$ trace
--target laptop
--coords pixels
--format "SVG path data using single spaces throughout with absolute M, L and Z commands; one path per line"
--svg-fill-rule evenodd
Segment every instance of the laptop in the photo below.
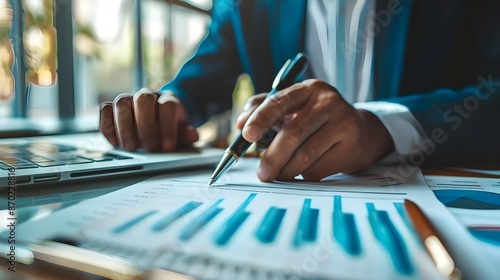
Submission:
M 190 148 L 172 153 L 166 153 L 128 152 L 113 148 L 100 133 L 83 133 L 78 134 L 4 139 L 0 139 L 0 189 L 8 188 L 10 179 L 11 185 L 15 178 L 16 187 L 78 182 L 83 180 L 105 178 L 116 176 L 128 176 L 149 173 L 156 173 L 181 170 L 187 168 L 205 167 L 212 166 L 218 162 L 223 154 L 223 149 L 205 148 L 200 149 Z

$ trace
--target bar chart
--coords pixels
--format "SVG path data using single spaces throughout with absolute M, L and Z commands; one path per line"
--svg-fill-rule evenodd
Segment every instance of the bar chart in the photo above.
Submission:
M 342 198 L 339 194 L 332 197 L 332 234 L 345 251 L 352 255 L 359 255 L 362 251 L 354 214 L 342 212 Z M 158 217 L 159 210 L 148 211 L 134 216 L 113 228 L 111 232 L 117 236 L 136 226 L 141 227 L 140 223 L 157 216 L 149 230 L 153 232 L 160 232 L 200 206 L 205 203 L 196 201 L 190 201 L 162 217 Z M 397 230 L 390 220 L 387 211 L 377 211 L 373 203 L 365 203 L 368 210 L 368 218 L 375 236 L 387 247 L 394 247 L 394 251 L 398 254 L 397 258 L 404 257 L 400 254 L 404 251 L 401 238 Z M 306 198 L 303 203 L 291 246 L 299 247 L 305 243 L 312 243 L 317 240 L 320 209 L 311 208 L 312 199 Z M 214 241 L 217 245 L 222 246 L 228 243 L 251 213 L 244 210 L 258 194 L 252 192 L 223 223 L 215 235 Z M 287 210 L 274 206 L 270 206 L 262 220 L 255 230 L 255 236 L 261 243 L 272 243 L 277 236 L 282 221 L 285 217 Z M 225 199 L 218 199 L 205 210 L 198 215 L 190 218 L 189 222 L 179 231 L 178 239 L 186 242 L 207 225 L 220 213 L 225 209 L 219 206 Z M 395 209 L 399 208 L 402 203 L 395 203 Z M 401 211 L 402 219 L 406 218 L 405 213 Z M 389 232 L 382 234 L 381 230 Z
M 406 277 L 420 277 L 417 267 L 423 264 L 415 257 L 425 255 L 402 207 L 401 200 L 373 197 L 360 198 L 358 194 L 352 195 L 347 194 L 297 195 L 272 194 L 264 192 L 222 190 L 210 198 L 197 197 L 192 195 L 194 189 L 177 189 L 169 190 L 168 197 L 157 196 L 108 219 L 103 220 L 83 232 L 86 240 L 93 240 L 100 244 L 115 244 L 122 240 L 139 240 L 150 245 L 149 251 L 159 247 L 175 251 L 196 251 L 198 255 L 209 255 L 223 259 L 230 255 L 234 261 L 247 261 L 250 255 L 272 255 L 272 251 L 281 252 L 277 257 L 286 251 L 288 260 L 283 261 L 283 269 L 288 262 L 299 263 L 309 254 L 313 256 L 315 251 L 323 250 L 328 257 L 328 261 L 345 262 L 347 266 L 357 266 L 368 256 L 378 255 L 381 264 L 392 268 L 395 274 Z M 87 242 L 85 246 L 94 250 L 95 243 Z
M 480 244 L 486 249 L 498 248 L 497 210 L 490 207 L 497 201 L 478 195 L 474 196 L 474 204 L 460 199 L 463 193 L 450 195 L 448 202 L 456 206 L 452 211 L 481 211 L 491 215 L 480 221 L 472 216 L 466 221 L 467 231 L 451 214 L 426 185 L 423 176 L 418 173 L 397 180 L 398 168 L 385 169 L 386 173 L 375 170 L 360 176 L 336 175 L 324 182 L 309 183 L 302 181 L 263 183 L 256 178 L 255 171 L 259 162 L 255 161 L 248 165 L 235 166 L 222 181 L 209 188 L 206 183 L 211 174 L 201 172 L 158 176 L 103 196 L 85 201 L 59 211 L 48 217 L 21 224 L 19 242 L 34 243 L 46 240 L 63 243 L 122 258 L 146 271 L 152 268 L 160 268 L 193 276 L 197 279 L 411 279 L 443 279 L 415 231 L 402 203 L 407 198 L 418 204 L 445 239 L 456 245 L 453 257 L 462 268 L 467 268 L 469 275 L 495 275 L 495 266 L 482 259 L 484 251 L 476 250 Z M 469 179 L 459 179 L 465 183 L 471 184 Z M 479 260 L 468 266 L 469 260 Z M 478 277 L 482 279 L 496 279 L 491 277 Z M 493 187 L 487 191 L 496 192 Z

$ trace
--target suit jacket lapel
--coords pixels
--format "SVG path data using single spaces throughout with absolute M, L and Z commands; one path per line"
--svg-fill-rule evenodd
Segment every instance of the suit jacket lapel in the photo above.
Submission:
M 270 0 L 268 2 L 270 6 L 269 12 L 270 18 L 269 22 L 270 26 L 270 38 L 273 61 L 274 72 L 277 73 L 287 59 L 292 58 L 299 52 L 304 50 L 304 36 L 305 24 L 306 0 Z
M 411 0 L 399 0 L 400 5 L 395 7 L 392 11 L 388 8 L 394 6 L 393 0 L 378 0 L 376 6 L 376 25 L 381 29 L 377 35 L 375 32 L 374 45 L 374 95 L 375 99 L 383 99 L 397 96 L 400 84 L 403 67 L 404 57 L 411 5 Z

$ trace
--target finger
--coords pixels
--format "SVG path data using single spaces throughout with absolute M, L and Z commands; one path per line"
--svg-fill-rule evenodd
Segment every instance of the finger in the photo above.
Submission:
M 248 118 L 260 104 L 264 101 L 268 94 L 269 93 L 262 93 L 253 96 L 249 98 L 245 105 L 244 110 L 237 119 L 235 125 L 236 128 L 240 130 L 242 129 Z
M 199 140 L 199 135 L 197 132 L 196 128 L 190 125 L 181 125 L 183 126 L 179 127 L 178 133 L 178 142 L 182 143 L 183 144 L 191 144 Z
M 244 111 L 240 114 L 236 120 L 235 124 L 235 128 L 239 130 L 243 129 L 243 128 L 249 117 L 255 110 L 258 107 L 254 107 L 254 108 L 249 109 L 251 110 Z
M 260 180 L 265 181 L 271 181 L 277 178 L 283 168 L 290 160 L 294 153 L 305 140 L 312 135 L 324 125 L 329 120 L 329 112 L 322 109 L 318 111 L 313 109 L 313 105 L 306 107 L 301 114 L 287 124 L 283 126 L 269 146 L 261 160 L 259 169 L 257 174 Z M 329 136 L 322 138 L 322 141 L 327 142 Z
M 137 135 L 141 146 L 150 152 L 159 151 L 160 146 L 159 124 L 156 118 L 156 108 L 158 95 L 146 89 L 144 89 L 137 92 L 133 97 L 134 105 L 134 113 Z
M 158 100 L 158 114 L 160 126 L 161 146 L 162 150 L 166 152 L 170 152 L 174 151 L 177 145 L 178 129 L 179 121 L 177 114 L 178 106 L 180 106 L 178 99 L 174 96 L 169 94 L 162 94 Z
M 353 154 L 353 146 L 346 141 L 341 141 L 341 142 L 333 146 L 306 170 L 302 174 L 302 175 L 306 181 L 318 181 L 327 176 L 335 174 L 342 172 L 347 173 L 352 172 L 355 161 Z
M 132 96 L 126 94 L 122 94 L 117 96 L 113 102 L 113 109 L 115 125 L 116 132 L 118 139 L 119 144 L 126 150 L 131 151 L 135 150 L 139 147 L 135 130 L 134 114 L 133 109 L 133 103 Z
M 116 133 L 114 122 L 113 113 L 113 106 L 112 102 L 102 102 L 101 105 L 100 111 L 99 130 L 110 143 L 116 148 L 119 144 L 118 139 Z
M 252 142 L 256 142 L 270 129 L 276 124 L 284 121 L 285 116 L 296 111 L 302 107 L 305 102 L 309 99 L 311 93 L 308 88 L 308 87 L 301 83 L 302 84 L 296 84 L 288 88 L 268 97 L 264 101 L 249 117 L 243 129 L 243 135 L 246 140 Z
M 244 107 L 244 110 L 248 110 L 252 108 L 260 105 L 266 98 L 268 94 L 269 93 L 263 92 L 265 93 L 260 93 L 253 96 L 248 99 Z
M 291 180 L 308 169 L 312 165 L 324 154 L 341 140 L 341 134 L 336 132 L 334 126 L 329 125 L 325 125 L 317 131 L 302 143 L 292 156 L 286 163 L 279 173 L 277 178 L 280 180 Z

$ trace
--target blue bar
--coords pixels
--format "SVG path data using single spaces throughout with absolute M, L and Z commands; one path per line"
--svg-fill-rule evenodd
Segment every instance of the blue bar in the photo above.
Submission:
M 165 217 L 161 219 L 152 226 L 152 231 L 160 231 L 164 229 L 178 219 L 197 208 L 198 207 L 203 204 L 203 203 L 195 201 L 191 201 L 186 204 L 177 210 L 165 216 Z
M 225 245 L 230 239 L 250 214 L 249 212 L 242 211 L 234 214 L 233 214 L 223 226 L 220 231 L 216 236 L 215 242 L 219 245 Z
M 399 214 L 400 215 L 407 226 L 413 233 L 414 229 L 411 222 L 408 217 L 404 208 L 404 207 L 403 203 L 397 202 L 395 202 L 393 203 Z
M 245 209 L 249 204 L 256 196 L 256 193 L 251 193 L 248 197 L 237 209 L 231 216 L 217 233 L 215 239 L 215 243 L 218 245 L 225 245 L 235 233 L 238 229 L 243 223 L 250 214 L 249 212 L 245 211 Z
M 237 212 L 244 211 L 245 209 L 256 196 L 258 194 L 254 193 L 251 193 L 244 202 L 240 205 L 236 211 Z
M 302 244 L 303 241 L 308 242 L 315 242 L 317 235 L 317 231 L 319 211 L 320 210 L 311 208 L 310 209 L 311 199 L 305 199 L 304 202 L 297 229 L 293 243 L 293 246 L 298 247 Z
M 361 252 L 361 247 L 360 240 L 358 232 L 355 221 L 354 215 L 350 213 L 348 214 L 344 214 L 344 222 L 346 237 L 347 237 L 344 248 L 349 253 L 353 255 L 359 255 Z
M 317 229 L 319 214 L 319 209 L 311 209 L 313 208 L 309 209 L 309 219 L 307 219 L 307 222 L 305 227 L 304 230 L 303 240 L 309 242 L 313 242 L 316 240 L 317 234 Z
M 339 195 L 335 195 L 334 198 L 334 213 L 342 213 L 342 203 L 341 196 Z
M 422 247 L 425 245 L 421 242 L 421 240 L 413 226 L 404 208 L 404 204 L 399 202 L 395 202 L 393 203 L 399 214 L 402 218 L 405 224 L 408 228 L 411 233 L 417 241 L 417 244 Z
M 132 219 L 113 229 L 113 233 L 118 234 L 119 234 L 125 231 L 143 220 L 152 215 L 158 212 L 159 211 L 154 210 L 140 215 Z
M 332 218 L 333 218 L 333 234 L 338 243 L 343 247 L 346 252 L 352 255 L 359 255 L 361 252 L 361 248 L 359 234 L 356 225 L 354 215 L 350 213 L 343 213 L 341 203 L 341 196 L 334 196 L 334 210 Z
M 390 255 L 397 271 L 403 274 L 409 275 L 413 273 L 413 267 L 409 258 L 408 251 L 403 239 L 392 222 L 387 212 L 375 210 L 373 203 L 368 203 L 366 204 L 368 211 L 368 218 L 374 234 L 377 239 L 386 249 Z
M 257 230 L 256 235 L 257 239 L 263 243 L 270 243 L 274 241 L 276 237 L 282 221 L 286 212 L 286 209 L 278 208 L 273 206 L 269 209 Z
M 179 238 L 184 241 L 189 239 L 202 228 L 207 224 L 216 216 L 223 210 L 217 206 L 224 200 L 223 199 L 219 199 L 204 212 L 195 218 L 185 227 L 180 231 Z
M 378 211 L 375 209 L 375 208 L 373 203 L 366 203 L 366 206 L 369 214 L 370 216 L 370 213 Z

